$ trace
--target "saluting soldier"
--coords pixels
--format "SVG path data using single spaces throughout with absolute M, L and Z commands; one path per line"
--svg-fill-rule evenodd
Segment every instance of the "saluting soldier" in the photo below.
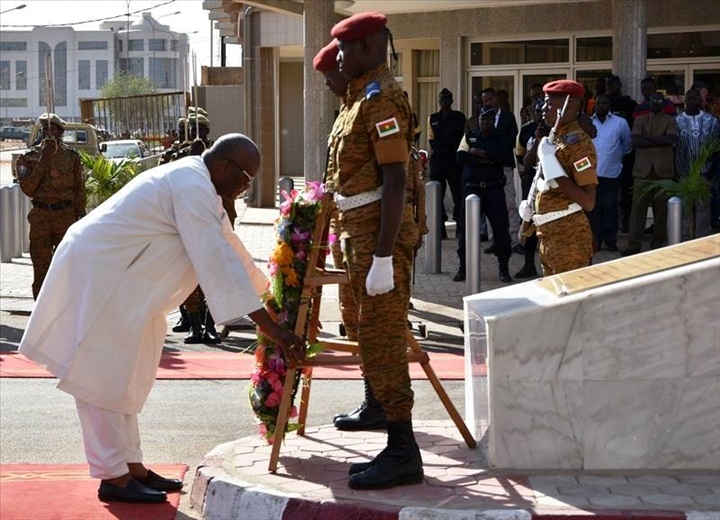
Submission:
M 32 286 L 33 298 L 37 298 L 50 265 L 54 252 L 70 226 L 86 214 L 86 196 L 84 171 L 79 155 L 61 141 L 65 128 L 65 123 L 57 114 L 47 113 L 39 117 L 38 122 L 41 126 L 43 138 L 39 145 L 35 146 L 17 159 L 18 181 L 23 192 L 31 198 L 32 208 L 27 216 L 29 224 L 30 254 L 33 265 L 34 278 Z
M 406 169 L 414 135 L 411 126 L 412 110 L 387 65 L 386 57 L 389 35 L 384 14 L 366 12 L 347 18 L 333 27 L 332 36 L 338 39 L 340 72 L 351 79 L 341 123 L 332 129 L 329 154 L 329 174 L 335 194 L 351 286 L 359 306 L 358 339 L 366 376 L 387 417 L 388 446 L 371 462 L 351 464 L 349 486 L 354 489 L 380 489 L 423 481 L 422 458 L 412 430 L 413 393 L 408 370 L 406 337 L 413 250 L 418 234 L 411 205 L 406 203 Z
M 564 111 L 553 144 L 544 136 L 538 145 L 537 154 L 544 178 L 539 183 L 533 209 L 526 204 L 521 204 L 520 215 L 525 221 L 533 220 L 540 243 L 540 259 L 544 275 L 548 276 L 584 267 L 590 265 L 593 254 L 592 232 L 586 213 L 593 209 L 598 181 L 596 170 L 597 163 L 596 152 L 591 139 L 577 122 L 577 115 L 582 106 L 584 88 L 580 83 L 570 80 L 558 80 L 545 84 L 543 89 L 545 94 L 543 117 L 546 124 L 552 128 L 556 122 L 558 109 L 562 108 L 566 97 L 571 96 L 568 105 Z

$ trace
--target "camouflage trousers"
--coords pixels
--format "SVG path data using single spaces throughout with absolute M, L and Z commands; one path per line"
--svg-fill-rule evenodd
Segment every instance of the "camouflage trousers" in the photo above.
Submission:
M 547 223 L 537 228 L 537 235 L 540 242 L 539 247 L 540 260 L 544 276 L 549 276 L 589 266 L 593 255 L 592 234 L 588 218 L 582 210 L 567 216 Z
M 339 284 L 338 289 L 339 306 L 342 320 L 349 341 L 357 341 L 358 316 L 359 310 L 350 283 Z M 347 265 L 345 261 L 340 240 L 336 240 L 330 247 L 331 252 L 333 259 L 334 268 L 347 270 Z M 339 234 L 336 229 L 336 220 L 332 219 L 330 225 L 330 231 L 338 236 Z
M 368 233 L 348 238 L 346 244 L 346 255 L 352 290 L 359 305 L 358 328 L 358 339 L 365 374 L 377 399 L 381 404 L 389 422 L 410 420 L 414 399 L 408 369 L 406 336 L 413 252 L 418 232 L 414 221 L 405 218 L 399 232 L 393 251 L 394 289 L 382 295 L 370 296 L 366 293 L 365 284 L 377 244 L 377 233 Z
M 27 218 L 30 226 L 29 231 L 29 249 L 34 275 L 32 287 L 33 297 L 36 300 L 51 263 L 55 249 L 59 245 L 67 230 L 76 220 L 75 208 L 71 206 L 58 211 L 36 208 L 31 209 Z

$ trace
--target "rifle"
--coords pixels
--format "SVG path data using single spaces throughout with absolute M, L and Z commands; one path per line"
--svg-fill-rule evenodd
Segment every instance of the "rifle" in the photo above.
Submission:
M 562 108 L 557 110 L 556 120 L 547 137 L 548 141 L 553 145 L 555 141 L 557 132 L 560 126 L 562 117 L 566 112 L 571 96 L 567 95 L 563 104 Z M 537 194 L 537 184 L 540 178 L 542 178 L 542 168 L 539 160 L 536 165 L 536 172 L 529 190 L 526 202 L 532 207 Z M 533 227 L 532 222 L 528 222 L 521 219 L 522 221 L 520 232 L 520 241 L 524 246 L 524 240 L 530 236 L 534 230 Z

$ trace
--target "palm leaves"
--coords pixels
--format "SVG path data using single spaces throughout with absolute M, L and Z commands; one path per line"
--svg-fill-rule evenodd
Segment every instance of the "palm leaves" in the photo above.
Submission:
M 85 183 L 89 209 L 95 208 L 118 191 L 133 178 L 138 172 L 137 164 L 128 159 L 123 159 L 116 162 L 110 161 L 101 155 L 93 156 L 81 151 L 80 154 L 82 163 L 88 171 Z
M 688 174 L 676 180 L 668 179 L 651 180 L 647 179 L 636 179 L 633 189 L 634 195 L 641 197 L 656 192 L 669 198 L 675 196 L 682 200 L 683 210 L 691 225 L 691 238 L 695 238 L 695 231 L 694 218 L 696 209 L 706 207 L 710 202 L 712 196 L 710 183 L 703 174 L 704 168 L 713 155 L 720 152 L 720 141 L 713 139 L 702 145 L 699 153 L 693 160 Z

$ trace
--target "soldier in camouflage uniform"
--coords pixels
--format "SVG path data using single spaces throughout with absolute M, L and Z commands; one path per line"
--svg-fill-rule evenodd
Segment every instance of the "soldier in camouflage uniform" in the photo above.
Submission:
M 30 255 L 33 265 L 34 277 L 32 286 L 33 298 L 37 298 L 51 262 L 54 252 L 70 226 L 85 215 L 86 197 L 84 171 L 78 154 L 61 141 L 66 123 L 55 114 L 43 114 L 38 121 L 42 126 L 43 138 L 40 144 L 32 148 L 17 160 L 18 181 L 23 192 L 31 198 L 32 208 L 28 214 L 30 246 Z
M 172 144 L 168 149 L 164 151 L 160 159 L 159 164 L 166 164 L 186 154 L 186 152 L 180 152 L 190 144 L 187 138 L 188 133 L 187 120 L 185 117 L 179 117 L 177 125 L 177 129 L 178 139 L 172 143 Z
M 591 139 L 577 122 L 577 115 L 581 108 L 584 91 L 583 85 L 571 80 L 558 80 L 546 84 L 543 89 L 545 93 L 545 104 L 543 108 L 543 119 L 551 127 L 555 125 L 558 110 L 563 106 L 566 96 L 570 96 L 568 107 L 564 112 L 553 144 L 543 137 L 538 147 L 538 158 L 542 167 L 543 177 L 534 200 L 534 217 L 525 203 L 520 210 L 521 217 L 526 221 L 532 216 L 540 243 L 539 252 L 544 276 L 557 274 L 590 265 L 593 253 L 592 233 L 586 213 L 593 209 L 595 202 L 595 191 L 598 183 L 596 171 L 597 160 L 594 146 Z
M 423 481 L 422 461 L 412 428 L 413 393 L 408 370 L 406 336 L 413 250 L 418 234 L 411 204 L 405 204 L 407 175 L 406 169 L 414 135 L 411 126 L 412 111 L 386 63 L 388 36 L 385 15 L 366 11 L 342 21 L 332 29 L 332 36 L 338 39 L 340 72 L 351 79 L 341 121 L 333 128 L 330 144 L 328 173 L 339 211 L 339 219 L 352 289 L 360 308 L 358 328 L 358 338 L 366 376 L 387 417 L 388 445 L 372 462 L 351 464 L 349 486 L 354 489 L 379 489 Z

